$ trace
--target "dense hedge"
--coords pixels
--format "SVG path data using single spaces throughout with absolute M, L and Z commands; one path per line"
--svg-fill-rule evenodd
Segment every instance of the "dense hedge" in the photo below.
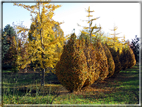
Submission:
M 119 57 L 119 59 L 121 63 L 122 70 L 126 70 L 128 67 L 129 62 L 128 51 L 128 50 L 124 48 L 123 47 L 122 52 Z
M 132 49 L 128 47 L 127 48 L 123 48 L 122 53 L 121 53 L 119 58 L 122 66 L 122 69 L 125 70 L 128 68 L 130 68 L 136 64 L 136 61 L 135 56 Z
M 94 42 L 94 46 L 96 53 L 96 57 L 97 63 L 101 64 L 100 65 L 99 69 L 100 71 L 99 80 L 103 80 L 108 77 L 106 76 L 109 74 L 108 67 L 108 63 L 106 55 L 102 45 L 100 41 L 98 40 L 95 44 Z
M 83 47 L 81 47 L 78 43 L 77 45 L 76 38 L 75 34 L 72 34 L 70 39 L 68 43 L 64 47 L 63 52 L 61 56 L 60 61 L 57 63 L 56 68 L 56 74 L 58 78 L 58 79 L 63 86 L 68 90 L 71 92 L 81 90 L 81 89 L 84 85 L 85 82 L 88 77 L 88 72 L 86 58 L 83 51 Z
M 129 61 L 128 68 L 130 68 L 136 64 L 136 61 L 135 56 L 132 49 L 130 47 L 128 50 L 129 52 L 129 56 L 128 54 L 129 58 Z
M 110 51 L 113 57 L 113 58 L 115 65 L 115 70 L 113 75 L 111 76 L 114 77 L 121 71 L 122 68 L 121 65 L 119 58 L 119 53 L 114 50 L 116 49 L 112 48 L 109 48 Z
M 77 39 L 75 34 L 72 34 L 66 45 L 64 45 L 63 52 L 60 58 L 60 61 L 57 63 L 56 68 L 56 74 L 59 81 L 65 88 L 71 92 L 75 91 L 79 91 L 84 87 L 86 87 L 98 81 L 103 80 L 110 77 L 114 77 L 122 70 L 120 69 L 125 69 L 134 66 L 136 62 L 135 57 L 131 48 L 122 50 L 122 54 L 119 54 L 119 51 L 115 51 L 115 49 L 113 48 L 108 47 L 107 45 L 103 44 L 98 40 L 93 44 L 91 43 L 86 39 L 86 40 L 82 38 L 81 40 Z
M 99 70 L 100 65 L 101 64 L 97 63 L 96 58 L 96 52 L 92 44 L 89 44 L 86 40 L 85 44 L 84 51 L 86 58 L 87 66 L 88 70 L 88 74 L 89 74 L 84 84 L 84 88 L 86 86 L 88 86 L 92 84 L 97 80 L 98 80 L 100 73 L 100 68 Z
M 84 87 L 86 87 L 94 83 L 100 76 L 102 80 L 103 79 L 107 77 L 108 73 L 107 62 L 107 58 L 103 59 L 105 54 L 104 50 L 103 53 L 101 52 L 103 50 L 99 50 L 100 45 L 99 45 L 97 50 L 101 51 L 97 55 L 96 50 L 95 48 L 94 50 L 94 45 L 89 43 L 89 41 L 85 41 L 85 39 L 79 40 L 77 40 L 75 34 L 72 34 L 70 39 L 64 47 L 63 52 L 60 59 L 56 66 L 56 74 L 60 82 L 65 88 L 71 92 L 80 90 Z M 101 63 L 102 65 L 99 64 Z M 102 46 L 101 47 L 102 49 Z
M 115 68 L 115 64 L 111 53 L 108 47 L 104 44 L 102 44 L 106 55 L 107 57 L 108 65 L 108 69 L 109 73 L 107 77 L 109 78 L 110 77 L 114 74 Z

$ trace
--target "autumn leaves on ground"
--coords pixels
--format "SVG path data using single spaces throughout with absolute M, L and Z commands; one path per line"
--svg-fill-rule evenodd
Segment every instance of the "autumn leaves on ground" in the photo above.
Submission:
M 32 17 L 32 21 L 30 29 L 25 28 L 21 26 L 14 28 L 18 30 L 16 33 L 10 25 L 6 26 L 4 30 L 2 35 L 3 39 L 2 43 L 3 45 L 3 64 L 3 104 L 138 104 L 139 102 L 139 62 L 139 58 L 138 54 L 139 48 L 135 42 L 139 41 L 136 36 L 136 40 L 130 43 L 129 41 L 125 41 L 125 35 L 123 38 L 117 37 L 118 33 L 115 31 L 119 28 L 115 26 L 112 30 L 114 33 L 108 36 L 107 36 L 101 31 L 102 27 L 95 25 L 94 27 L 92 22 L 100 18 L 94 18 L 87 21 L 89 23 L 89 27 L 84 27 L 79 36 L 77 37 L 75 33 L 67 35 L 66 38 L 63 31 L 60 27 L 60 23 L 53 20 L 54 10 L 60 7 L 59 5 L 56 6 L 49 3 L 43 3 L 39 2 L 32 6 L 22 4 L 14 3 L 14 6 L 19 6 L 30 11 Z M 95 11 L 91 11 L 89 6 L 87 11 L 89 16 L 86 16 L 90 18 L 93 16 L 89 14 Z M 21 34 L 22 39 L 18 38 L 17 34 Z M 33 71 L 37 71 L 35 74 Z M 14 32 L 11 34 L 10 32 Z M 28 72 L 32 71 L 31 73 Z

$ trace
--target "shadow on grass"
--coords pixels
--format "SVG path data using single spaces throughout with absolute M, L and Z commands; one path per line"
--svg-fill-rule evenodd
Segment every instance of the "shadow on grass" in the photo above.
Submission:
M 111 78 L 104 80 L 106 81 L 101 81 L 96 84 L 95 82 L 91 87 L 90 92 L 87 92 L 90 94 L 88 94 L 85 92 L 86 91 L 82 92 L 87 94 L 82 95 L 84 96 L 79 98 L 84 99 L 89 99 L 89 101 L 95 100 L 97 104 L 97 102 L 105 104 L 110 104 L 111 102 L 119 104 L 138 104 L 139 102 L 139 69 L 132 68 L 134 69 L 127 69 L 126 71 L 122 71 L 118 74 L 116 78 Z
M 37 92 L 39 96 L 40 95 L 48 95 L 49 93 L 54 96 L 56 98 L 58 94 L 59 95 L 57 99 L 55 99 L 59 101 L 58 102 L 65 99 L 69 96 L 73 94 L 73 95 L 78 96 L 70 100 L 75 100 L 75 103 L 79 103 L 79 99 L 77 100 L 78 97 L 84 101 L 85 101 L 89 103 L 89 101 L 93 102 L 95 105 L 95 103 L 102 104 L 111 104 L 109 103 L 116 104 L 114 103 L 121 104 L 138 104 L 139 102 L 139 70 L 136 68 L 132 70 L 128 69 L 126 71 L 122 71 L 118 74 L 116 78 L 110 78 L 103 81 L 98 82 L 97 84 L 95 83 L 89 88 L 85 89 L 80 92 L 69 93 L 66 89 L 60 89 L 59 92 L 57 92 L 53 89 L 57 89 L 58 90 L 57 86 L 51 85 L 51 89 L 49 86 L 44 87 L 45 90 L 41 90 L 39 87 L 38 93 L 35 87 L 36 86 L 33 86 L 31 92 L 30 91 L 31 96 L 35 97 L 35 95 Z M 35 79 L 39 85 L 40 82 L 40 79 L 37 78 L 40 78 L 39 74 L 37 75 L 30 74 L 32 75 L 27 74 L 29 75 L 21 76 L 22 78 L 30 78 L 30 80 L 28 82 L 26 79 L 24 80 L 18 78 L 20 77 L 16 77 L 20 80 L 17 82 L 17 86 L 21 87 L 24 86 L 25 83 L 27 83 L 30 85 L 31 85 L 36 82 L 33 80 L 35 77 L 38 79 Z M 57 78 L 53 75 L 49 75 L 51 76 L 46 76 L 46 83 L 48 83 L 48 81 L 57 81 Z M 8 81 L 8 75 L 5 79 L 5 87 L 11 86 Z M 27 92 L 22 92 L 21 94 L 21 90 L 17 90 L 17 94 L 20 95 L 25 95 L 26 93 Z M 9 89 L 12 90 L 16 90 L 14 87 L 13 89 Z M 11 96 L 13 93 L 14 92 L 11 92 Z M 25 89 L 28 90 L 28 88 Z M 52 103 L 54 103 L 53 100 Z M 8 90 L 7 88 L 6 90 Z M 69 99 L 68 101 L 70 101 Z
M 3 86 L 6 87 L 20 86 L 33 84 L 40 83 L 41 81 L 40 73 L 14 73 L 16 74 L 8 73 L 3 73 L 2 78 L 3 76 Z M 56 75 L 54 74 L 47 73 L 45 76 L 45 82 L 48 84 L 60 84 L 60 82 L 58 80 Z

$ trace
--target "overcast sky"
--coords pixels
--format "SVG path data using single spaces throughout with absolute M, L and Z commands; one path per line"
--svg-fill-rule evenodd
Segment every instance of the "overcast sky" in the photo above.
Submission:
M 61 7 L 56 10 L 55 9 L 55 14 L 53 18 L 56 21 L 63 22 L 65 23 L 61 25 L 61 27 L 63 30 L 65 35 L 69 34 L 73 32 L 73 29 L 75 29 L 76 36 L 77 35 L 79 35 L 80 31 L 82 28 L 77 25 L 77 23 L 84 26 L 90 26 L 85 22 L 80 21 L 83 20 L 88 20 L 87 16 L 87 12 L 85 11 L 85 7 L 87 10 L 90 5 L 90 9 L 96 11 L 92 13 L 90 13 L 94 16 L 91 18 L 100 17 L 98 20 L 94 21 L 93 25 L 94 24 L 101 25 L 102 29 L 105 33 L 114 33 L 109 30 L 114 28 L 114 23 L 118 28 L 117 33 L 120 33 L 121 31 L 120 37 L 124 35 L 127 37 L 125 38 L 130 40 L 135 38 L 135 35 L 139 35 L 137 36 L 140 37 L 140 3 L 53 3 L 57 5 L 58 4 L 62 5 Z M 12 25 L 13 21 L 16 25 L 17 24 L 22 21 L 23 21 L 23 24 L 29 28 L 31 23 L 30 16 L 30 12 L 21 7 L 15 6 L 13 6 L 13 3 L 3 3 L 3 27 L 4 27 L 8 24 Z

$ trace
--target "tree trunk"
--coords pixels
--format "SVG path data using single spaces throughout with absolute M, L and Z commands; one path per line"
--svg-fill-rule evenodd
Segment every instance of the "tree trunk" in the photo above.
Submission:
M 45 82 L 45 69 L 42 68 L 42 72 L 41 79 L 41 86 L 44 86 Z

